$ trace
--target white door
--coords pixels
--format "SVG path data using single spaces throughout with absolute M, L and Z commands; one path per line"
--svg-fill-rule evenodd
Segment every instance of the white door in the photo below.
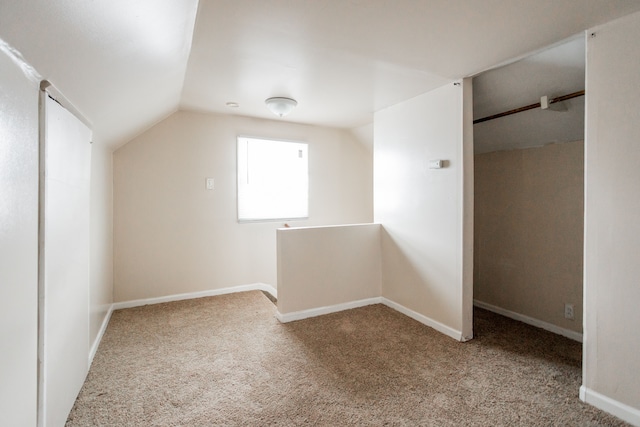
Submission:
M 41 207 L 40 238 L 40 264 L 39 387 L 39 425 L 49 427 L 63 426 L 88 372 L 89 336 L 89 227 L 91 132 L 80 120 L 48 96 L 43 94 L 44 102 L 44 136 L 41 140 L 41 160 L 40 203 Z

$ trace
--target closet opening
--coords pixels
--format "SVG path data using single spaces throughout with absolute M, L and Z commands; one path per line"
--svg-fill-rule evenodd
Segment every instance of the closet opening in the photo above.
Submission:
M 583 259 L 585 76 L 585 39 L 580 36 L 505 66 L 482 73 L 473 79 L 474 159 L 474 306 L 491 311 L 581 342 L 583 323 Z

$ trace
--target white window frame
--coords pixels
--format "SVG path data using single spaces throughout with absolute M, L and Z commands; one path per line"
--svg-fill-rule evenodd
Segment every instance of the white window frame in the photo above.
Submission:
M 304 142 L 244 136 L 237 136 L 237 218 L 239 223 L 291 220 L 303 220 L 309 218 L 309 204 L 308 143 Z M 265 161 L 272 162 L 276 160 L 267 160 L 271 154 L 267 151 L 277 151 L 284 156 L 293 155 L 283 159 L 284 163 L 279 166 L 272 163 L 267 164 L 259 162 Z M 267 169 L 275 167 L 273 177 Z M 291 174 L 299 175 L 293 180 L 289 179 Z M 299 158 L 302 163 L 297 163 Z M 285 207 L 290 202 L 289 208 Z

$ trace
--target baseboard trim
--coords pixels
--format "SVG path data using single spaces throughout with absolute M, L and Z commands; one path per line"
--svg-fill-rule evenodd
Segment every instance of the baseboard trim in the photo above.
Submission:
M 283 314 L 278 311 L 276 313 L 276 318 L 282 323 L 286 323 L 305 319 L 324 315 L 347 310 L 381 303 L 381 297 L 370 298 L 333 305 L 304 310 Z
M 111 304 L 104 318 L 99 331 L 91 347 L 89 355 L 89 362 L 88 366 L 91 367 L 93 360 L 95 356 L 100 343 L 105 333 L 114 309 L 114 304 Z
M 276 313 L 276 318 L 282 323 L 286 323 L 343 311 L 376 304 L 382 304 L 411 318 L 446 335 L 459 341 L 464 341 L 461 332 L 447 326 L 428 317 L 414 311 L 402 305 L 383 297 L 374 297 L 372 298 L 364 299 L 350 302 L 287 313 L 283 314 L 278 311 Z
M 270 285 L 262 283 L 256 283 L 254 284 L 244 285 L 211 290 L 191 293 L 178 294 L 167 296 L 154 298 L 134 300 L 114 303 L 110 305 L 97 336 L 92 345 L 89 354 L 89 367 L 90 367 L 96 354 L 101 341 L 105 333 L 113 312 L 115 310 L 168 302 L 184 300 L 219 295 L 256 290 L 267 292 L 277 299 L 277 290 Z
M 548 331 L 582 343 L 583 341 L 583 334 L 546 322 L 524 315 L 499 307 L 474 299 L 474 306 L 499 314 L 504 316 Z
M 592 390 L 591 390 L 583 385 L 580 388 L 580 399 L 584 402 L 613 415 L 635 426 L 640 426 L 640 410 L 627 405 Z
M 268 292 L 276 298 L 277 298 L 277 291 L 273 286 L 262 283 L 251 284 L 196 292 L 171 295 L 160 297 L 119 302 L 113 304 L 113 310 L 137 307 L 147 305 L 171 302 L 197 298 L 215 296 L 256 290 Z
M 464 339 L 461 331 L 456 330 L 437 321 L 410 309 L 396 302 L 383 297 L 381 303 L 433 329 L 458 341 L 464 341 Z

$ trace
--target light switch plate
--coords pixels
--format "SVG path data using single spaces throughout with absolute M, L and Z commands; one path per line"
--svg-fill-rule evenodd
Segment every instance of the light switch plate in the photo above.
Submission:
M 206 189 L 209 190 L 213 190 L 214 188 L 214 179 L 212 178 L 206 178 Z

